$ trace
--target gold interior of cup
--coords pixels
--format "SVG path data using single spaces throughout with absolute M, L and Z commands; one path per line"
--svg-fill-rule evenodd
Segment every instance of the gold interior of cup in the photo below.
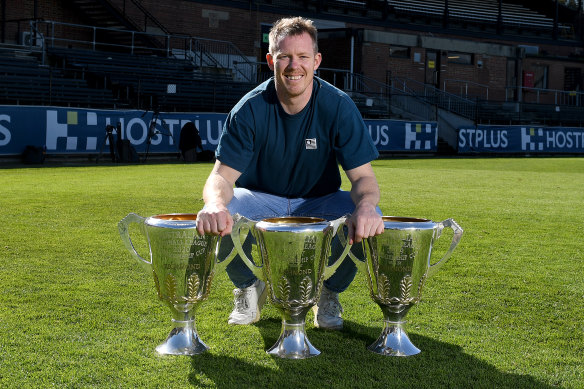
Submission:
M 428 222 L 431 220 L 427 219 L 409 217 L 386 216 L 385 216 L 382 217 L 382 218 L 384 222 Z
M 165 220 L 176 221 L 192 221 L 196 220 L 197 216 L 197 214 L 193 214 L 185 213 L 183 214 L 166 214 L 154 216 L 153 218 Z
M 298 224 L 315 223 L 324 222 L 325 219 L 313 217 L 295 217 L 292 216 L 288 217 L 280 217 L 263 219 L 262 221 L 265 222 L 277 224 Z

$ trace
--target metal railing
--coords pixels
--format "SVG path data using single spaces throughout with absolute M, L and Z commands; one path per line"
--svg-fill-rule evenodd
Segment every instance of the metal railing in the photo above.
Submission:
M 191 38 L 192 49 L 200 67 L 206 66 L 227 68 L 232 70 L 236 79 L 247 82 L 253 82 L 257 81 L 258 68 L 255 61 L 252 61 L 232 43 L 228 41 L 199 38 Z
M 200 69 L 211 68 L 230 74 L 235 80 L 253 83 L 263 81 L 265 64 L 252 61 L 230 42 L 182 35 L 153 33 L 103 28 L 50 21 L 34 20 L 30 22 L 30 36 L 41 39 L 43 48 L 56 46 L 82 48 L 93 50 L 120 51 L 134 54 L 146 50 L 162 56 L 180 58 L 190 61 Z M 470 81 L 450 79 L 444 81 L 443 87 L 447 90 L 447 83 L 454 82 L 461 84 L 462 97 L 427 84 L 406 78 L 393 77 L 389 85 L 365 76 L 352 73 L 348 70 L 339 69 L 319 68 L 317 74 L 334 85 L 350 93 L 356 98 L 368 97 L 365 102 L 389 113 L 391 105 L 419 117 L 434 120 L 436 106 L 475 121 L 477 113 L 477 101 L 465 97 L 471 88 L 484 88 L 486 97 L 485 102 L 491 98 L 488 86 Z M 584 107 L 584 91 L 566 91 L 524 87 L 520 88 L 509 87 L 505 89 L 505 101 L 516 101 L 520 103 L 552 104 L 562 106 Z M 140 38 L 143 35 L 156 36 L 166 43 L 163 47 L 146 46 Z M 107 33 L 117 34 L 115 40 L 107 39 Z
M 40 47 L 41 53 L 41 64 L 45 66 L 46 59 L 45 42 L 45 38 L 43 34 L 36 28 L 36 26 L 31 23 L 30 26 L 30 41 L 28 46 L 32 52 L 33 48 Z
M 41 20 L 32 20 L 31 25 L 31 30 L 42 32 L 46 44 L 51 47 L 56 46 L 108 51 L 119 51 L 131 54 L 147 52 L 161 56 L 181 58 L 190 61 L 201 68 L 213 68 L 234 73 L 234 78 L 247 82 L 256 82 L 257 68 L 232 42 L 193 37 L 186 35 L 145 32 L 134 31 Z M 162 48 L 144 44 L 147 40 L 139 39 L 143 37 L 154 38 L 165 43 Z M 115 34 L 115 40 L 107 39 Z
M 584 91 L 572 90 L 570 91 L 540 88 L 508 86 L 504 88 L 505 92 L 504 102 L 519 102 L 541 104 L 551 104 L 561 106 L 571 106 L 584 107 Z M 443 91 L 452 90 L 452 87 L 448 87 L 447 83 L 458 83 L 459 95 L 468 99 L 478 99 L 486 101 L 492 101 L 489 96 L 489 86 L 466 80 L 454 79 L 447 79 L 443 81 Z M 473 93 L 469 94 L 469 89 L 474 92 L 482 90 L 484 93 Z
M 316 72 L 316 75 L 349 94 L 354 101 L 359 105 L 361 110 L 366 111 L 373 111 L 377 114 L 381 114 L 390 115 L 392 107 L 407 113 L 411 116 L 415 117 L 419 120 L 435 120 L 436 114 L 434 107 L 416 96 L 414 91 L 399 89 L 369 77 L 359 74 L 351 73 L 350 70 L 329 68 L 320 67 Z M 262 72 L 259 77 L 259 81 L 264 81 L 274 74 L 271 72 Z M 267 63 L 256 62 L 257 67 L 267 66 Z
M 331 83 L 349 93 L 354 100 L 364 100 L 365 105 L 368 109 L 378 113 L 381 111 L 386 114 L 390 115 L 393 108 L 406 113 L 410 116 L 415 117 L 419 120 L 436 120 L 436 111 L 433 106 L 417 95 L 416 91 L 409 89 L 406 85 L 402 85 L 402 88 L 397 88 L 393 85 L 389 85 L 369 77 L 359 74 L 352 73 L 347 70 L 320 68 L 316 73 L 321 76 Z
M 26 19 L 15 19 L 2 21 L 6 27 L 0 35 L 0 45 L 4 48 L 8 48 L 13 51 L 17 51 L 21 50 L 29 52 L 40 52 L 44 45 L 44 37 L 39 31 L 34 29 L 30 22 L 32 20 L 28 18 Z M 5 42 L 6 36 L 6 29 L 10 32 L 9 33 L 17 38 L 15 43 L 9 43 Z
M 123 0 L 122 3 L 122 15 L 126 18 L 133 21 L 130 15 L 133 14 L 140 14 L 144 17 L 143 24 L 144 31 L 146 31 L 149 23 L 155 26 L 161 30 L 165 34 L 170 35 L 171 33 L 168 29 L 145 8 L 139 1 L 135 0 L 130 0 L 130 2 Z M 132 8 L 135 7 L 135 9 Z
M 448 88 L 448 84 L 457 84 L 456 88 L 458 89 L 459 95 L 466 98 L 473 97 L 481 98 L 485 100 L 489 100 L 489 86 L 484 84 L 477 83 L 472 81 L 457 79 L 443 79 L 443 91 L 447 93 L 447 89 L 452 90 L 453 86 Z M 469 95 L 469 85 L 471 91 L 478 91 L 481 92 L 472 96 Z
M 505 90 L 505 101 L 514 101 L 518 93 L 520 93 L 519 101 L 527 103 L 548 104 L 552 104 L 560 106 L 571 106 L 584 107 L 584 92 L 580 91 L 570 91 L 549 89 L 525 87 L 507 87 Z
M 414 94 L 428 103 L 467 118 L 474 120 L 476 116 L 476 102 L 472 100 L 455 95 L 451 93 L 445 92 L 431 85 L 406 78 L 392 77 L 392 84 L 395 88 L 410 94 Z

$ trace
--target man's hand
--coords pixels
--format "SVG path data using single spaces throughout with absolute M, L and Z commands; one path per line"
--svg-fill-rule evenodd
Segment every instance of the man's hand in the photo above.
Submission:
M 200 235 L 209 234 L 223 236 L 230 234 L 234 223 L 232 217 L 227 208 L 213 205 L 206 205 L 197 215 L 197 229 Z
M 382 218 L 376 211 L 376 207 L 379 201 L 380 197 L 379 187 L 374 173 L 370 163 L 367 163 L 356 168 L 346 171 L 347 176 L 351 182 L 352 186 L 351 191 L 351 197 L 356 206 L 350 218 L 347 222 L 349 235 L 349 242 L 352 244 L 361 242 L 363 239 L 384 233 L 384 224 Z
M 197 229 L 200 235 L 209 234 L 223 236 L 230 234 L 234 223 L 231 215 L 227 207 L 233 196 L 233 188 L 235 181 L 242 174 L 217 160 L 213 169 L 209 176 L 203 189 L 203 198 L 205 205 L 201 211 L 197 214 Z
M 357 205 L 357 206 L 348 221 L 347 219 L 349 242 L 351 244 L 358 243 L 369 237 L 382 234 L 384 230 L 384 224 L 380 215 L 376 212 L 376 208 L 373 204 L 362 203 Z

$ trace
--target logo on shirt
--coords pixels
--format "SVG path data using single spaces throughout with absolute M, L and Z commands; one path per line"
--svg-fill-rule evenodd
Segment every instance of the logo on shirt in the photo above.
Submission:
M 317 149 L 317 145 L 316 138 L 307 138 L 309 139 L 305 139 L 305 143 L 307 151 L 308 150 L 315 150 Z

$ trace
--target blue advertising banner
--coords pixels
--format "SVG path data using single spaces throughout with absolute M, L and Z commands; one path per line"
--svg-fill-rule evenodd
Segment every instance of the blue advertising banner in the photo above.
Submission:
M 483 153 L 487 152 L 496 153 L 584 153 L 584 128 L 551 127 L 509 126 L 492 126 L 480 125 L 473 128 L 460 128 L 458 134 L 458 153 L 465 153 L 472 152 Z
M 437 151 L 438 131 L 436 122 L 417 122 L 390 120 L 365 120 L 374 143 L 379 151 L 433 152 Z
M 20 155 L 27 145 L 46 147 L 46 154 L 96 154 L 101 152 L 109 153 L 106 128 L 113 129 L 114 138 L 128 139 L 137 152 L 164 153 L 178 152 L 180 130 L 188 122 L 193 122 L 199 130 L 204 149 L 215 150 L 227 115 L 223 113 L 156 113 L 136 110 L 97 110 L 77 108 L 17 106 L 0 106 L 0 155 Z M 389 120 L 365 120 L 366 124 L 377 148 L 381 151 L 434 152 L 437 148 L 437 126 L 435 122 L 412 122 Z
M 128 111 L 110 110 L 98 110 L 52 107 L 28 107 L 0 106 L 0 155 L 16 155 L 22 153 L 26 145 L 45 146 L 47 154 L 93 154 L 110 149 L 105 135 L 107 126 L 113 126 L 116 140 L 118 135 L 118 127 L 121 139 L 128 139 L 138 152 L 146 151 L 149 132 L 151 134 L 149 151 L 153 153 L 162 152 L 178 152 L 180 129 L 189 121 L 194 122 L 200 132 L 204 148 L 214 150 L 218 141 L 226 115 L 213 113 L 162 113 L 157 116 L 152 112 L 133 110 Z

